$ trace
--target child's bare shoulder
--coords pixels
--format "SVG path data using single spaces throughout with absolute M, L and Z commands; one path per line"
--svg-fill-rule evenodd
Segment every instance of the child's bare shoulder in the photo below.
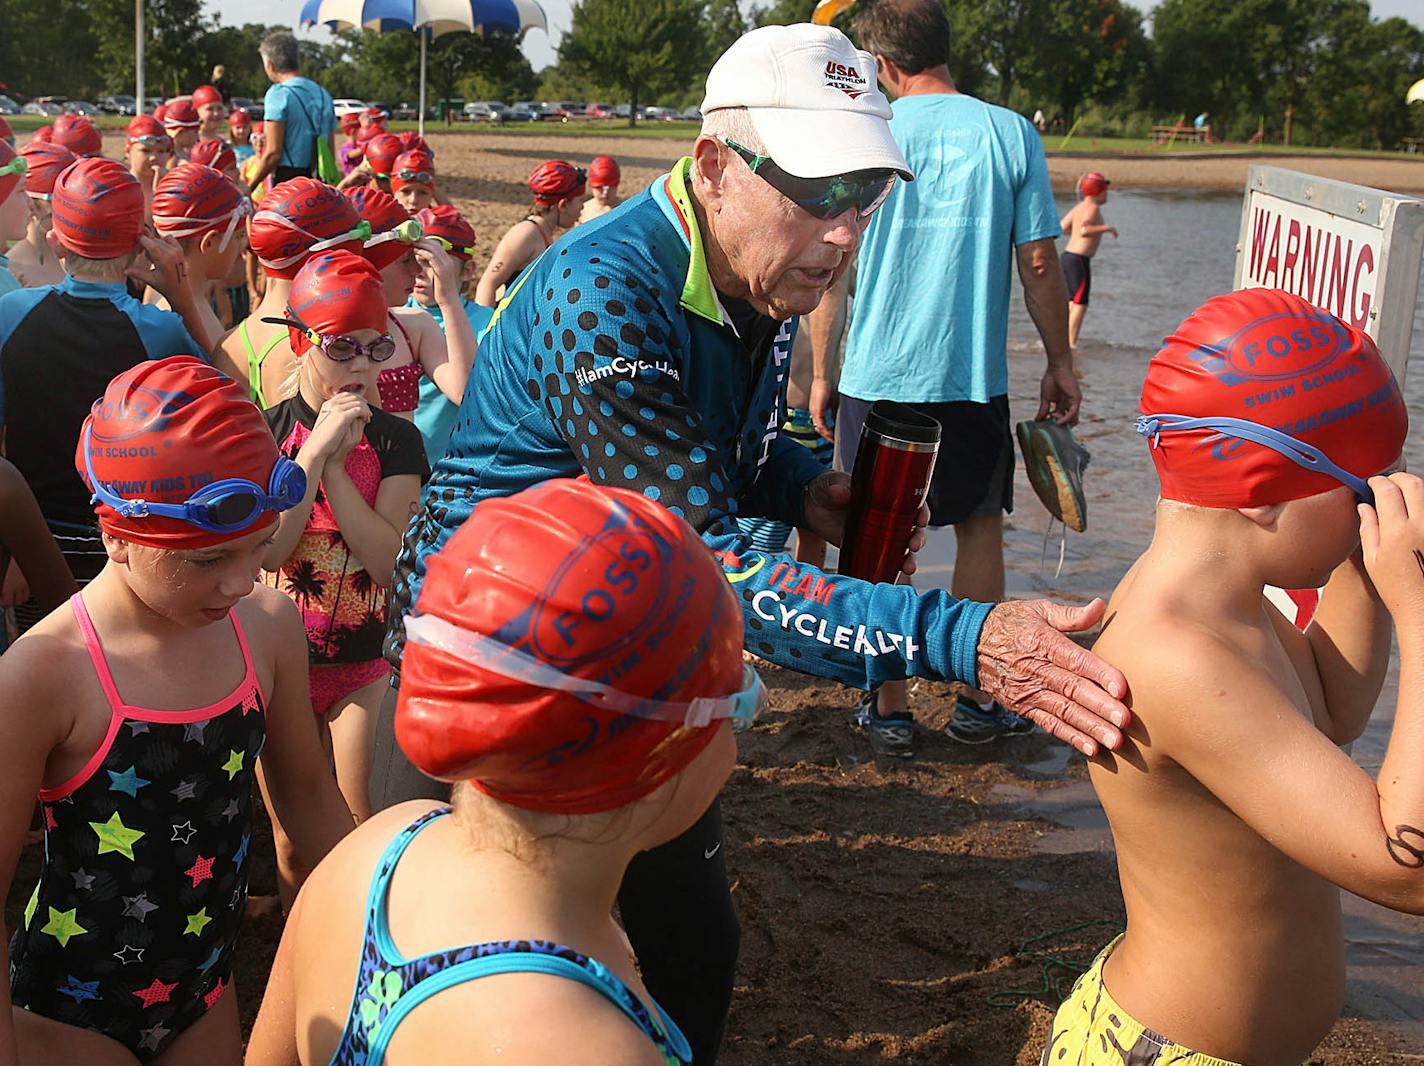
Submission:
M 0 658 L 0 689 L 5 695 L 3 705 L 33 721 L 37 710 L 71 704 L 76 683 L 90 679 L 98 684 L 87 648 L 71 609 L 67 603 L 49 614 L 18 640 Z
M 1188 715 L 1194 729 L 1214 707 L 1228 707 L 1228 696 L 1261 672 L 1241 647 L 1208 622 L 1173 611 L 1118 612 L 1094 647 L 1095 653 L 1122 671 L 1128 680 L 1134 716 L 1149 724 L 1171 730 L 1172 723 Z
M 317 900 L 349 894 L 352 884 L 368 884 L 382 853 L 398 833 L 421 815 L 444 805 L 429 800 L 413 800 L 387 808 L 374 814 L 341 839 L 323 859 L 304 885 L 303 892 L 307 898 Z

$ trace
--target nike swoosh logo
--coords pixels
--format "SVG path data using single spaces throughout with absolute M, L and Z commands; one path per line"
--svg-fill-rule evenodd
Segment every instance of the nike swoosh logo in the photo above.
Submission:
M 704 851 L 704 858 L 709 860 L 716 855 L 723 843 L 720 841 L 712 848 Z
M 766 556 L 762 556 L 753 566 L 748 569 L 735 573 L 726 573 L 725 576 L 729 583 L 738 583 L 747 580 L 756 574 L 765 564 L 766 560 Z

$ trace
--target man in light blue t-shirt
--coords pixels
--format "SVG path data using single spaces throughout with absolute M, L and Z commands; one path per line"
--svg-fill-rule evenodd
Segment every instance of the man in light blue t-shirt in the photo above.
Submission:
M 889 127 L 916 174 L 914 183 L 900 183 L 870 222 L 861 243 L 835 426 L 838 469 L 849 470 L 870 402 L 886 399 L 909 404 L 943 424 L 942 442 L 928 497 L 932 526 L 953 526 L 958 544 L 951 594 L 990 603 L 1004 598 L 1003 513 L 1012 510 L 1014 448 L 1009 417 L 1006 346 L 1013 268 L 1017 267 L 1030 313 L 1044 342 L 1048 363 L 1037 417 L 1076 422 L 1080 398 L 1067 342 L 1066 295 L 1054 243 L 1061 230 L 1039 135 L 1023 116 L 958 92 L 949 71 L 949 25 L 940 0 L 883 0 L 858 12 L 853 25 L 861 47 L 875 55 L 880 83 L 895 102 Z M 889 682 L 868 693 L 854 717 L 881 754 L 912 755 L 913 723 L 904 682 Z M 989 699 L 962 696 L 946 732 L 964 743 L 980 743 L 1033 727 Z M 810 406 L 822 435 L 831 436 L 826 420 L 836 395 L 829 351 L 818 351 Z M 832 314 L 838 302 L 827 297 L 816 315 Z
M 334 155 L 336 123 L 332 98 L 324 88 L 299 74 L 299 45 L 291 33 L 280 31 L 266 35 L 260 46 L 265 71 L 272 83 L 264 97 L 264 130 L 266 147 L 255 170 L 248 180 L 249 191 L 255 192 L 270 173 L 276 184 L 300 176 L 315 176 L 318 162 L 317 138 L 325 137 Z

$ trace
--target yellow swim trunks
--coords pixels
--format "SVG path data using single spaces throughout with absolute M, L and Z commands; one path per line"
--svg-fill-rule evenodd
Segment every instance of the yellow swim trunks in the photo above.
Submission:
M 1134 1020 L 1112 999 L 1101 978 L 1105 961 L 1121 939 L 1121 934 L 1102 950 L 1088 971 L 1079 978 L 1056 1014 L 1049 1042 L 1039 1066 L 1240 1066 L 1234 1063 L 1190 1050 L 1147 1028 Z

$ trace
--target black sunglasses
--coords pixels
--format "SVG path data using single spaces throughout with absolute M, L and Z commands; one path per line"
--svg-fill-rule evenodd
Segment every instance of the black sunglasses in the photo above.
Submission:
M 816 217 L 824 220 L 838 217 L 848 210 L 855 210 L 857 219 L 865 220 L 879 208 L 894 186 L 897 176 L 895 172 L 881 169 L 859 171 L 823 178 L 804 178 L 789 174 L 777 165 L 771 157 L 757 154 L 727 137 L 723 142 L 744 161 L 750 170 L 799 207 Z

